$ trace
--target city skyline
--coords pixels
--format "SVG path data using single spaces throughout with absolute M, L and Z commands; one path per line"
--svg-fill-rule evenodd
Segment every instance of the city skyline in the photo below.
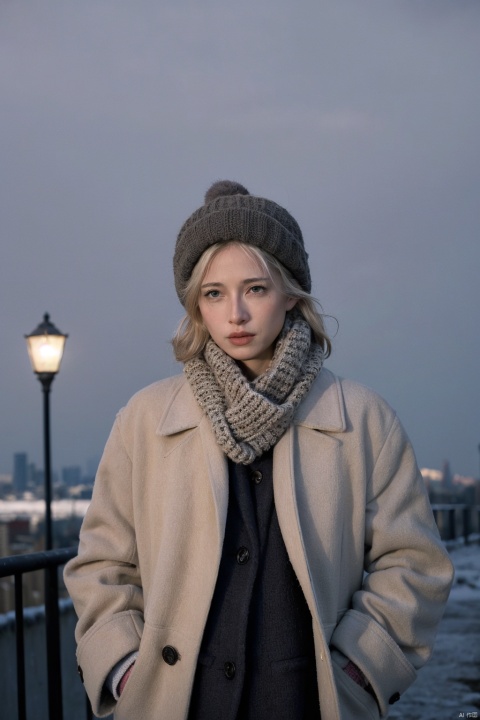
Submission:
M 100 457 L 92 457 L 87 459 L 82 463 L 72 463 L 52 468 L 52 482 L 61 482 L 67 486 L 74 485 L 73 476 L 78 483 L 94 481 Z M 426 482 L 446 482 L 444 476 L 448 475 L 448 483 L 452 483 L 456 479 L 459 485 L 469 485 L 471 480 L 480 483 L 480 473 L 469 475 L 463 474 L 450 467 L 449 459 L 444 459 L 441 466 L 429 467 L 423 466 L 419 468 Z M 37 481 L 32 483 L 32 477 L 29 478 L 30 484 L 43 485 L 44 479 L 43 464 L 31 459 L 27 451 L 21 451 L 12 455 L 13 472 L 0 472 L 0 484 L 8 479 L 12 483 L 12 487 L 19 491 L 20 489 L 15 479 L 16 461 L 18 456 L 25 456 L 25 471 L 28 475 L 33 471 L 37 476 Z M 23 489 L 27 489 L 25 482 Z
M 12 483 L 18 491 L 26 490 L 28 484 L 33 485 L 41 485 L 44 481 L 44 474 L 43 461 L 37 462 L 31 458 L 27 451 L 23 450 L 13 453 L 12 460 L 12 470 L 8 472 L 0 470 L 0 478 L 5 478 L 10 476 Z M 62 482 L 67 485 L 75 484 L 72 481 L 74 476 L 79 480 L 87 479 L 94 480 L 100 457 L 91 457 L 86 459 L 83 463 L 70 463 L 57 467 L 52 467 L 52 477 L 57 481 L 61 478 Z M 66 479 L 70 474 L 70 480 Z

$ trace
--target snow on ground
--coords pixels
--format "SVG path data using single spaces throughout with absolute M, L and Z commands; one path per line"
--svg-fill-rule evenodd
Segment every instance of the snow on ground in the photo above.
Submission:
M 8 520 L 23 517 L 33 519 L 34 521 L 43 520 L 45 513 L 45 500 L 0 500 L 0 520 Z M 54 500 L 51 504 L 52 517 L 55 519 L 67 518 L 73 516 L 84 517 L 91 500 L 86 500 L 71 498 L 70 499 Z
M 392 708 L 389 718 L 397 720 L 452 720 L 456 718 L 480 718 L 480 545 L 468 545 L 449 549 L 456 571 L 455 580 L 443 620 L 440 626 L 433 655 L 428 664 L 419 672 L 418 679 Z

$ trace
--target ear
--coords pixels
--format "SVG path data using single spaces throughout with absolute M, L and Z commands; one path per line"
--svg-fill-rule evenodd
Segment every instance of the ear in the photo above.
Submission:
M 296 305 L 298 301 L 298 298 L 288 297 L 287 296 L 286 303 L 286 311 L 290 311 Z

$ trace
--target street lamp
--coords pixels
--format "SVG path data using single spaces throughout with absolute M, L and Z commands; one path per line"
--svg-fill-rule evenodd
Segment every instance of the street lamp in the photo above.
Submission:
M 50 424 L 49 401 L 50 387 L 55 376 L 59 371 L 67 335 L 62 334 L 50 321 L 49 315 L 45 313 L 43 320 L 34 331 L 25 337 L 33 370 L 42 385 L 43 392 L 44 430 L 44 474 L 46 511 L 45 516 L 45 547 L 48 552 L 53 549 L 51 506 Z M 61 680 L 61 665 L 58 598 L 58 575 L 56 566 L 47 565 L 45 569 L 45 591 L 47 662 L 47 675 L 49 706 L 49 716 L 58 720 L 63 719 Z
M 50 387 L 55 376 L 59 371 L 65 343 L 68 335 L 62 334 L 50 321 L 49 314 L 45 312 L 43 320 L 29 335 L 25 335 L 32 368 L 42 385 L 44 400 L 43 404 L 44 418 L 44 473 L 46 514 L 45 521 L 45 530 L 46 534 L 45 547 L 47 551 L 53 548 L 52 534 L 51 497 L 50 432 L 50 420 L 49 397 Z

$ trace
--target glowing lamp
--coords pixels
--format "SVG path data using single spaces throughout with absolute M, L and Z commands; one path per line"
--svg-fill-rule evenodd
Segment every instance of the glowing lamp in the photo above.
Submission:
M 68 335 L 61 333 L 50 321 L 49 314 L 45 313 L 43 320 L 31 334 L 25 335 L 30 359 L 33 370 L 37 375 L 49 374 L 53 375 L 59 372 L 65 344 Z

